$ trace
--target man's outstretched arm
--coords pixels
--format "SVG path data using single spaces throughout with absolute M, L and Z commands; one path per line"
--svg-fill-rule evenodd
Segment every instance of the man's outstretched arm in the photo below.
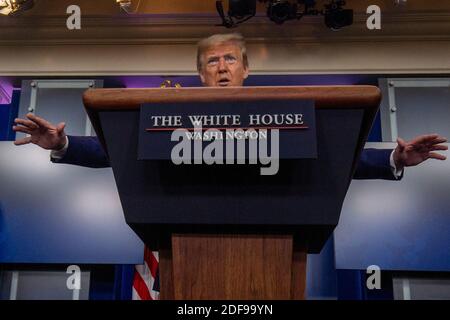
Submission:
M 54 125 L 44 119 L 30 113 L 26 115 L 26 119 L 16 119 L 13 131 L 20 132 L 30 135 L 26 137 L 16 140 L 14 145 L 23 145 L 31 143 L 35 144 L 44 149 L 52 150 L 52 162 L 64 163 L 96 168 L 110 167 L 109 160 L 100 143 L 96 137 L 81 137 L 71 136 L 67 137 L 64 131 L 65 123 L 61 123 Z
M 446 160 L 445 156 L 436 152 L 449 149 L 443 143 L 447 142 L 447 139 L 437 134 L 432 134 L 428 135 L 422 135 L 417 137 L 412 140 L 407 142 L 400 138 L 397 140 L 398 144 L 394 150 L 382 149 L 367 149 L 363 150 L 357 169 L 354 176 L 355 179 L 379 179 L 396 180 L 402 177 L 404 168 L 410 166 L 415 166 L 429 159 Z
M 109 167 L 110 165 L 109 159 L 97 137 L 85 136 L 67 136 L 67 144 L 61 151 L 51 151 L 51 161 L 55 163 L 62 163 L 94 168 L 100 168 Z
M 402 178 L 402 171 L 398 177 L 394 173 L 396 169 L 391 166 L 391 156 L 394 150 L 390 149 L 373 149 L 369 148 L 363 150 L 353 178 L 356 179 L 375 179 L 396 180 Z

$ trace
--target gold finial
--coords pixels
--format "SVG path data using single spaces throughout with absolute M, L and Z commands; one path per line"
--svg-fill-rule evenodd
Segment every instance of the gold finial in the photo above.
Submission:
M 170 80 L 165 80 L 161 83 L 160 88 L 168 88 L 172 87 L 172 81 Z M 177 83 L 175 83 L 174 86 L 176 88 L 180 88 L 182 87 L 181 84 Z
M 172 87 L 171 86 L 171 80 L 164 80 L 163 84 L 162 82 L 160 86 L 162 88 Z

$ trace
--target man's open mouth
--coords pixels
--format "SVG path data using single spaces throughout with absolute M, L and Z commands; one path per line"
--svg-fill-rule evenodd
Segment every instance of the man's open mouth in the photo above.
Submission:
M 230 80 L 226 79 L 220 79 L 218 84 L 220 85 L 218 86 L 228 86 L 230 82 Z

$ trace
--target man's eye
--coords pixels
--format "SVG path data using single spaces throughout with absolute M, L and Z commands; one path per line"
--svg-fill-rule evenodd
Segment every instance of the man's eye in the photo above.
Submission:
M 206 63 L 210 66 L 214 66 L 218 64 L 218 60 L 216 59 L 212 59 L 214 60 L 210 60 Z
M 226 58 L 225 56 L 225 61 L 228 63 L 234 63 L 238 60 L 234 57 L 232 56 L 227 56 Z

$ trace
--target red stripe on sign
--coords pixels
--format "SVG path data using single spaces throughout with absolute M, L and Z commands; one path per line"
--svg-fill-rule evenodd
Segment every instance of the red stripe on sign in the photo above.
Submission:
M 181 130 L 192 131 L 199 130 L 204 131 L 212 129 L 221 131 L 222 130 L 252 130 L 250 129 L 259 130 L 271 130 L 277 129 L 281 130 L 298 129 L 309 129 L 309 127 L 307 126 L 284 126 L 272 127 L 262 126 L 258 127 L 254 126 L 256 127 L 212 127 L 192 128 L 179 128 L 175 127 L 165 128 L 148 128 L 144 130 L 148 132 L 155 131 L 173 131 L 181 129 Z

